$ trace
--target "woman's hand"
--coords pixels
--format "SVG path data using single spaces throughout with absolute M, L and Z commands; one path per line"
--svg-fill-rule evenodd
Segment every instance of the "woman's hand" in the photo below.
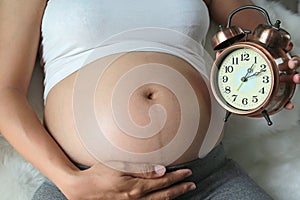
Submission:
M 288 64 L 289 68 L 295 70 L 299 68 L 300 66 L 300 57 L 295 56 L 294 58 L 293 56 L 293 58 L 289 60 Z M 296 73 L 298 74 L 294 74 L 291 78 L 294 83 L 299 84 L 300 84 L 300 74 Z M 290 101 L 285 107 L 286 109 L 291 110 L 295 107 L 294 106 Z
M 57 184 L 67 198 L 72 200 L 83 199 L 98 199 L 96 200 L 106 199 L 130 200 L 137 199 L 153 199 L 157 200 L 162 199 L 173 199 L 187 192 L 195 189 L 195 184 L 191 182 L 185 182 L 177 183 L 193 173 L 188 169 L 184 169 L 165 174 L 165 167 L 158 165 L 159 166 L 139 165 L 133 164 L 128 166 L 138 167 L 144 169 L 145 173 L 127 173 L 118 171 L 99 163 L 86 170 L 75 172 L 74 176 L 68 180 L 64 180 L 62 184 Z

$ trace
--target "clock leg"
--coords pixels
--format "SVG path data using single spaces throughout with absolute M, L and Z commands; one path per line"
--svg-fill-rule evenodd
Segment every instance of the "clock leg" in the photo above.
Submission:
M 265 109 L 262 113 L 262 114 L 266 120 L 269 126 L 271 126 L 273 123 L 270 118 L 269 115 Z
M 226 116 L 225 114 L 224 122 L 227 122 L 229 117 L 230 117 L 232 113 L 228 111 L 226 111 Z

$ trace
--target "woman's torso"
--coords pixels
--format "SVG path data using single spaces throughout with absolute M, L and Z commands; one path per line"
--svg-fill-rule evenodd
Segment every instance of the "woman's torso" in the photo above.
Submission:
M 180 33 L 199 43 L 204 39 L 208 24 L 208 17 L 207 10 L 203 2 L 198 0 L 132 1 L 115 0 L 111 1 L 58 1 L 52 0 L 48 2 L 43 21 L 42 32 L 43 40 L 42 45 L 46 76 L 46 87 L 45 122 L 49 131 L 72 160 L 83 165 L 91 165 L 96 162 L 107 160 L 121 160 L 135 162 L 152 162 L 170 165 L 189 161 L 197 158 L 200 150 L 207 139 L 207 131 L 212 129 L 211 120 L 214 110 L 207 84 L 207 77 L 185 60 L 173 55 L 171 50 L 166 53 L 159 48 L 155 49 L 155 41 L 151 41 L 149 49 L 129 49 L 127 53 L 118 52 L 118 48 L 109 48 L 121 40 L 134 39 L 132 43 L 137 44 L 135 36 L 126 33 L 132 30 L 150 27 L 159 33 L 161 28 L 166 33 L 170 32 L 169 38 L 164 41 L 171 41 L 172 34 Z M 165 44 L 169 46 L 183 46 L 190 43 L 183 36 L 181 41 L 173 40 L 174 44 Z M 143 42 L 148 38 L 146 29 L 138 34 L 143 37 L 137 39 Z M 217 133 L 209 143 L 215 145 L 219 139 L 221 133 Z M 111 41 L 111 36 L 124 34 Z M 160 38 L 159 44 L 163 42 L 165 38 Z M 87 53 L 96 49 L 96 53 Z M 214 128 L 220 132 L 223 128 Z

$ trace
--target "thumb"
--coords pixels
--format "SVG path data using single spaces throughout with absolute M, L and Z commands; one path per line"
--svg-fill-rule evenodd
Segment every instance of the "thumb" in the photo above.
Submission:
M 166 172 L 166 168 L 162 165 L 153 164 L 145 163 L 134 163 L 122 161 L 110 161 L 105 164 L 119 171 L 125 172 L 124 173 L 124 175 L 129 175 L 134 177 L 145 178 L 157 178 L 163 176 Z

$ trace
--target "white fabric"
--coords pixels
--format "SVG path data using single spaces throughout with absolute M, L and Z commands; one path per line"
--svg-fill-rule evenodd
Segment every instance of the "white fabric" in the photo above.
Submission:
M 50 0 L 46 8 L 42 23 L 42 54 L 45 72 L 45 84 L 44 101 L 49 91 L 60 81 L 69 75 L 82 67 L 87 57 L 93 50 L 98 49 L 101 53 L 100 57 L 117 53 L 130 51 L 147 47 L 144 43 L 145 37 L 152 50 L 161 51 L 160 42 L 167 46 L 184 46 L 190 48 L 182 41 L 173 41 L 163 37 L 159 38 L 155 37 L 151 39 L 147 38 L 150 34 L 143 38 L 128 38 L 127 32 L 137 29 L 149 28 L 166 29 L 184 34 L 187 36 L 200 43 L 204 41 L 209 25 L 209 15 L 205 3 L 201 0 L 150 0 L 109 0 L 91 0 L 87 1 L 81 0 Z M 121 39 L 117 41 L 111 41 L 110 39 L 121 34 Z

